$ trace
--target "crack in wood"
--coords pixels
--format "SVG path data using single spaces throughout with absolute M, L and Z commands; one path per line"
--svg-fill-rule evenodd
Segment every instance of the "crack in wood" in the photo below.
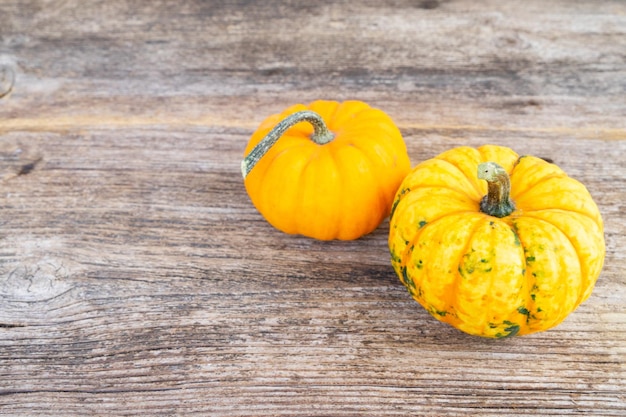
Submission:
M 31 162 L 22 165 L 16 174 L 17 176 L 21 176 L 30 174 L 42 160 L 44 158 L 39 158 Z
M 0 66 L 0 99 L 5 97 L 9 95 L 9 94 L 13 89 L 15 81 L 15 74 L 12 68 L 7 66 Z

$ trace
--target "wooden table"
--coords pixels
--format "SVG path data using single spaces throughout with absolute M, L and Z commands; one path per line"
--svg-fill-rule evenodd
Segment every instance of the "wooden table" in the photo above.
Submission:
M 626 156 L 626 3 L 622 1 L 538 1 L 513 2 L 460 0 L 326 1 L 27 1 L 2 0 L 0 8 L 0 208 L 0 415 L 22 416 L 130 415 L 135 416 L 426 416 L 626 415 Z M 469 336 L 435 320 L 410 297 L 390 268 L 386 221 L 374 233 L 354 242 L 323 242 L 284 234 L 270 227 L 253 207 L 242 184 L 239 165 L 245 143 L 262 119 L 293 104 L 320 99 L 363 100 L 391 115 L 403 133 L 413 165 L 455 146 L 493 143 L 551 159 L 588 187 L 604 215 L 607 252 L 605 266 L 592 296 L 557 328 L 530 336 L 495 341 Z

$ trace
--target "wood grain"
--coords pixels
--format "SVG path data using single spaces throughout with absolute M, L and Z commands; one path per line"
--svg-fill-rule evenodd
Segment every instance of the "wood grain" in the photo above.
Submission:
M 0 65 L 15 76 L 0 103 L 0 414 L 13 416 L 154 415 L 267 416 L 470 416 L 623 416 L 626 411 L 626 256 L 626 167 L 626 4 L 619 1 L 420 1 L 286 2 L 222 1 L 146 2 L 10 1 L 0 1 Z M 495 143 L 550 159 L 589 187 L 605 219 L 607 256 L 604 269 L 592 296 L 557 328 L 540 334 L 498 341 L 469 337 L 434 320 L 411 298 L 394 275 L 388 259 L 386 222 L 370 235 L 354 242 L 320 242 L 272 230 L 253 208 L 242 185 L 239 164 L 246 141 L 263 118 L 290 105 L 317 99 L 361 99 L 388 112 L 400 126 L 414 164 L 457 145 Z

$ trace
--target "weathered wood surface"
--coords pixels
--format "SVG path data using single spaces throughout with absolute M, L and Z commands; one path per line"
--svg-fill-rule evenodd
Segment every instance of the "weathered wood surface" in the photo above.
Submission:
M 359 1 L 343 2 L 161 1 L 1 1 L 0 6 L 0 64 L 3 68 L 0 117 L 0 414 L 17 416 L 136 415 L 284 416 L 549 415 L 622 416 L 626 414 L 626 163 L 626 3 L 621 1 Z M 317 99 L 361 99 L 388 112 L 402 129 L 414 164 L 457 145 L 495 143 L 551 159 L 589 187 L 605 218 L 607 247 L 606 265 L 591 298 L 557 328 L 541 334 L 498 341 L 470 337 L 435 321 L 409 296 L 394 275 L 388 259 L 386 222 L 374 233 L 356 242 L 320 242 L 279 233 L 268 225 L 250 204 L 239 174 L 239 159 L 249 136 L 263 118 L 290 105 Z

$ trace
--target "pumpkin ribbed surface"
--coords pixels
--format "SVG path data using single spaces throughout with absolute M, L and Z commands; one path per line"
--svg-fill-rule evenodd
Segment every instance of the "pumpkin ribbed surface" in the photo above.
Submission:
M 567 176 L 558 166 L 532 156 L 520 157 L 509 148 L 488 145 L 478 148 L 464 147 L 453 149 L 420 164 L 406 177 L 397 192 L 390 221 L 389 246 L 394 269 L 414 299 L 436 318 L 470 334 L 495 338 L 532 333 L 548 329 L 558 324 L 590 295 L 602 268 L 605 251 L 602 217 L 588 190 L 578 181 Z M 497 217 L 481 212 L 481 200 L 487 193 L 487 182 L 477 178 L 478 165 L 492 160 L 506 170 L 510 179 L 510 197 L 516 209 L 507 216 Z
M 307 106 L 299 104 L 266 119 L 252 136 L 245 150 L 246 155 L 282 120 L 298 111 L 311 110 L 321 116 L 333 137 L 328 143 L 319 144 L 310 139 L 315 131 L 310 123 L 297 123 L 286 131 L 275 144 L 271 146 L 245 179 L 245 186 L 254 205 L 270 224 L 282 231 L 292 234 L 299 234 L 323 240 L 336 239 L 348 240 L 357 238 L 374 230 L 389 213 L 396 190 L 410 169 L 410 163 L 402 136 L 390 117 L 382 111 L 358 101 L 347 101 L 342 103 L 331 101 L 316 101 Z

